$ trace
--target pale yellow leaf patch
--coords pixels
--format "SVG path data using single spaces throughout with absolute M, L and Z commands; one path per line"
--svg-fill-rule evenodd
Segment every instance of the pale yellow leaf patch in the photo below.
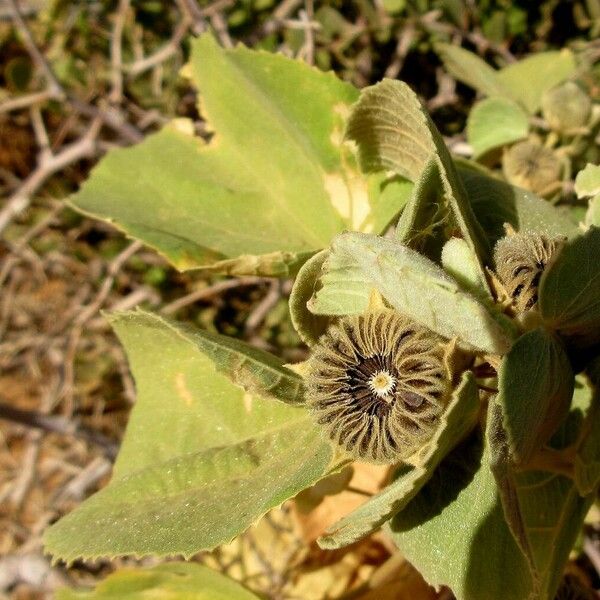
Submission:
M 184 373 L 178 372 L 175 376 L 175 384 L 176 390 L 178 394 L 183 400 L 185 404 L 190 408 L 194 402 L 193 396 L 189 390 L 186 385 Z

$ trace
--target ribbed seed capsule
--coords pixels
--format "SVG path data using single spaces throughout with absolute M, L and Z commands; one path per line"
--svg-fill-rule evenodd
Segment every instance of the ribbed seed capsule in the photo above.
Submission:
M 408 459 L 431 438 L 439 424 L 439 420 L 449 400 L 450 382 L 445 369 L 442 341 L 437 335 L 389 309 L 381 309 L 358 316 L 345 317 L 329 328 L 314 347 L 309 363 L 309 373 L 307 379 L 307 403 L 331 440 L 357 459 L 378 463 L 396 463 Z
M 560 180 L 562 166 L 558 157 L 548 148 L 526 140 L 514 145 L 504 153 L 502 161 L 504 174 L 509 183 L 537 193 L 544 193 Z
M 496 271 L 507 292 L 512 299 L 518 312 L 524 312 L 534 307 L 538 299 L 538 287 L 543 271 L 564 242 L 563 238 L 558 237 L 552 238 L 538 233 L 515 233 L 507 236 L 497 242 L 494 252 Z

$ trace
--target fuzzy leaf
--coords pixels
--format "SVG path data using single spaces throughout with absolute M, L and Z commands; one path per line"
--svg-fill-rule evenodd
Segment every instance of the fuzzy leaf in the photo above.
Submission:
M 328 255 L 328 250 L 323 250 L 312 257 L 301 267 L 295 280 L 289 299 L 289 307 L 292 323 L 302 340 L 309 345 L 316 343 L 321 335 L 325 332 L 329 319 L 320 315 L 316 315 L 308 310 L 307 303 L 315 291 L 315 287 L 322 271 L 322 266 Z
M 490 470 L 488 450 L 483 451 L 479 436 L 474 436 L 449 455 L 416 497 L 387 524 L 386 529 L 402 553 L 419 571 L 431 586 L 448 585 L 458 600 L 523 600 L 529 597 L 534 587 L 528 563 L 506 524 L 495 480 Z
M 527 137 L 529 129 L 528 116 L 518 104 L 508 98 L 498 97 L 492 97 L 476 103 L 469 114 L 467 121 L 467 140 L 473 149 L 475 159 L 491 150 Z
M 542 316 L 546 324 L 567 338 L 572 343 L 582 346 L 592 345 L 600 341 L 600 229 L 591 227 L 585 234 L 568 242 L 562 249 L 555 261 L 543 273 L 539 289 L 539 305 Z
M 441 261 L 444 270 L 448 273 L 466 290 L 483 301 L 491 301 L 492 297 L 487 282 L 482 276 L 478 268 L 476 259 L 471 250 L 463 239 L 454 237 L 447 241 L 442 250 Z
M 437 230 L 442 223 L 447 219 L 447 210 L 444 210 L 443 192 L 438 161 L 433 157 L 429 159 L 419 177 L 416 181 L 410 198 L 398 221 L 396 229 L 396 236 L 399 241 L 425 255 L 430 256 L 436 254 Z
M 487 239 L 474 215 L 462 182 L 441 136 L 423 106 L 408 85 L 400 81 L 385 79 L 379 83 L 364 89 L 349 118 L 346 136 L 358 143 L 361 168 L 367 172 L 390 170 L 414 182 L 418 181 L 431 159 L 437 163 L 443 191 L 443 198 L 448 207 L 464 238 L 480 260 L 484 262 L 489 258 L 490 250 Z M 427 182 L 426 190 L 432 186 Z M 412 208 L 412 212 L 418 212 L 417 208 Z
M 486 175 L 470 168 L 460 167 L 459 171 L 468 193 L 474 212 L 489 238 L 492 245 L 505 234 L 504 223 L 509 223 L 518 231 L 540 232 L 547 235 L 573 237 L 582 233 L 567 211 L 560 210 L 540 198 L 533 193 L 510 185 L 498 179 Z
M 458 46 L 440 43 L 435 45 L 435 49 L 442 59 L 446 68 L 450 74 L 460 81 L 470 86 L 488 96 L 499 96 L 508 97 L 509 93 L 503 84 L 499 81 L 497 71 L 490 66 L 477 55 Z
M 360 174 L 348 145 L 342 142 L 344 119 L 359 91 L 335 77 L 293 59 L 239 47 L 223 51 L 208 33 L 191 42 L 191 58 L 186 72 L 201 93 L 200 111 L 216 133 L 207 145 L 194 134 L 191 121 L 177 120 L 133 148 L 112 150 L 70 201 L 79 211 L 111 221 L 120 229 L 156 249 L 180 270 L 203 268 L 236 275 L 252 273 L 281 276 L 293 273 L 310 255 L 326 246 L 335 234 L 345 229 L 381 232 L 405 203 L 412 186 L 406 182 L 387 182 L 382 175 L 368 178 Z
M 536 53 L 527 57 L 500 70 L 497 75 L 499 82 L 509 93 L 512 98 L 522 104 L 531 115 L 540 110 L 542 98 L 545 92 L 574 75 L 577 67 L 573 53 L 567 49 L 559 51 L 550 51 Z
M 431 585 L 449 585 L 458 600 L 521 600 L 525 599 L 552 600 L 561 579 L 566 561 L 594 496 L 581 497 L 571 479 L 554 474 L 532 471 L 512 474 L 512 495 L 528 548 L 528 555 L 524 554 L 507 525 L 501 499 L 502 491 L 494 480 L 489 444 L 482 453 L 480 440 L 474 438 L 453 452 L 439 467 L 430 481 L 407 507 L 390 522 L 392 537 L 408 560 L 415 565 Z M 576 404 L 562 428 L 554 437 L 552 443 L 557 448 L 565 448 L 576 439 L 585 407 Z
M 45 548 L 56 557 L 69 561 L 127 554 L 182 555 L 188 557 L 199 551 L 231 540 L 266 512 L 315 482 L 328 472 L 332 449 L 322 439 L 305 409 L 288 405 L 258 393 L 264 383 L 267 396 L 273 394 L 273 381 L 283 376 L 271 365 L 262 366 L 253 351 L 246 352 L 214 335 L 206 342 L 204 335 L 176 325 L 148 312 L 119 313 L 112 318 L 113 325 L 126 349 L 137 386 L 138 398 L 132 412 L 121 451 L 110 484 L 46 531 Z M 237 385 L 227 376 L 237 371 Z M 290 372 L 289 379 L 297 384 L 299 379 Z
M 456 282 L 439 267 L 418 253 L 395 241 L 367 234 L 347 233 L 337 236 L 333 241 L 330 254 L 324 266 L 324 274 L 321 278 L 321 286 L 309 303 L 309 309 L 316 314 L 340 315 L 360 313 L 366 308 L 371 287 L 375 287 L 395 309 L 449 339 L 456 337 L 469 347 L 493 353 L 503 353 L 511 346 L 513 331 L 508 321 L 483 305 L 471 295 L 462 290 Z
M 433 439 L 422 451 L 415 466 L 409 465 L 402 466 L 396 475 L 396 479 L 381 492 L 371 498 L 357 509 L 332 525 L 318 541 L 321 548 L 332 549 L 348 545 L 364 537 L 379 528 L 394 515 L 404 508 L 430 478 L 438 465 L 454 446 L 458 443 L 474 428 L 479 412 L 479 400 L 477 387 L 470 373 L 465 373 L 451 400 Z
M 600 165 L 596 165 L 588 163 L 577 175 L 575 181 L 575 190 L 578 197 L 582 198 L 590 196 L 595 196 L 600 194 Z
M 513 345 L 503 360 L 500 368 L 498 383 L 499 391 L 496 401 L 502 409 L 504 430 L 506 431 L 509 454 L 516 463 L 527 463 L 533 456 L 550 438 L 557 429 L 568 413 L 573 391 L 574 379 L 569 360 L 560 342 L 551 334 L 540 328 L 522 335 Z
M 73 590 L 64 588 L 57 590 L 57 600 L 144 600 L 151 598 L 170 600 L 258 600 L 256 596 L 233 580 L 200 564 L 176 562 L 168 563 L 145 569 L 123 568 L 110 575 L 98 584 L 94 590 Z
M 594 499 L 594 494 L 583 496 L 578 488 L 570 478 L 554 473 L 536 470 L 516 471 L 510 465 L 508 444 L 501 424 L 502 415 L 498 405 L 494 403 L 490 407 L 488 435 L 493 458 L 491 467 L 497 482 L 506 519 L 522 551 L 527 558 L 535 583 L 535 598 L 552 599 L 560 582 L 566 560 L 579 532 L 585 516 Z M 597 409 L 593 406 L 591 388 L 578 382 L 573 399 L 572 410 L 550 442 L 551 451 L 559 451 L 575 444 L 596 414 Z

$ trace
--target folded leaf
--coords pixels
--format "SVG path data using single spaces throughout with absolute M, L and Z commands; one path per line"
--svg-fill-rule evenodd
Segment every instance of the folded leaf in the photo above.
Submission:
M 475 159 L 491 150 L 527 137 L 529 129 L 528 115 L 518 104 L 509 98 L 497 97 L 491 97 L 483 100 L 475 104 L 469 114 L 467 121 L 467 140 L 473 149 Z
M 392 307 L 448 339 L 456 337 L 468 347 L 491 353 L 504 353 L 511 345 L 514 332 L 511 323 L 500 314 L 479 302 L 475 297 L 465 291 L 438 266 L 413 250 L 393 240 L 361 233 L 346 233 L 335 237 L 320 282 L 322 287 L 316 291 L 309 303 L 309 309 L 316 314 L 343 315 L 363 312 L 368 304 L 370 289 L 374 286 Z
M 110 484 L 46 531 L 45 542 L 48 552 L 67 561 L 128 554 L 161 556 L 179 554 L 186 556 L 231 540 L 269 510 L 316 482 L 329 471 L 332 453 L 306 411 L 268 397 L 284 389 L 273 383 L 286 377 L 296 385 L 300 378 L 281 367 L 260 363 L 254 351 L 244 351 L 239 342 L 222 344 L 219 336 L 206 337 L 147 313 L 133 312 L 113 316 L 113 325 L 126 349 L 137 386 L 138 398 L 131 415 L 122 448 Z M 265 383 L 265 394 L 256 393 Z M 235 371 L 238 385 L 231 380 Z
M 582 496 L 575 482 L 569 478 L 554 472 L 534 471 L 516 471 L 511 467 L 509 459 L 510 451 L 501 426 L 502 415 L 497 404 L 491 404 L 488 420 L 488 437 L 493 458 L 491 468 L 496 478 L 506 519 L 521 549 L 527 558 L 534 578 L 536 592 L 534 597 L 549 600 L 554 598 L 561 579 L 568 556 L 580 530 L 585 516 L 595 497 L 594 493 Z M 579 385 L 574 396 L 572 409 L 568 417 L 550 442 L 551 448 L 559 451 L 575 444 L 587 430 L 590 417 L 595 417 L 596 413 L 591 387 Z M 599 458 L 596 450 L 594 457 Z
M 569 241 L 562 249 L 558 256 L 544 272 L 541 279 L 539 289 L 539 305 L 542 316 L 547 326 L 557 331 L 571 343 L 581 346 L 590 346 L 600 341 L 600 229 L 592 226 L 584 235 Z
M 411 196 L 399 218 L 396 230 L 396 236 L 399 241 L 408 246 L 433 259 L 439 255 L 443 241 L 443 234 L 442 227 L 448 220 L 448 211 L 443 198 L 444 193 L 441 180 L 439 163 L 434 156 L 427 161 L 413 188 Z
M 191 59 L 186 71 L 201 94 L 200 111 L 216 134 L 207 145 L 194 134 L 192 122 L 179 119 L 133 148 L 112 150 L 70 201 L 79 211 L 111 221 L 119 228 L 156 249 L 180 270 L 203 268 L 236 275 L 252 273 L 281 276 L 293 273 L 310 255 L 326 246 L 335 234 L 345 229 L 381 232 L 402 207 L 412 187 L 406 182 L 388 181 L 381 175 L 369 178 L 360 174 L 348 145 L 342 142 L 345 116 L 359 92 L 330 73 L 323 73 L 301 62 L 240 46 L 225 51 L 207 34 L 191 42 Z
M 504 430 L 506 431 L 509 454 L 513 462 L 526 464 L 533 456 L 552 436 L 568 413 L 573 391 L 574 379 L 569 360 L 559 340 L 542 328 L 526 333 L 517 340 L 503 359 L 499 372 L 497 403 L 502 408 Z
M 367 172 L 389 170 L 416 182 L 432 159 L 437 163 L 444 202 L 466 241 L 483 264 L 489 258 L 490 250 L 488 242 L 474 215 L 462 182 L 441 136 L 423 106 L 408 85 L 400 81 L 385 79 L 375 85 L 364 89 L 349 118 L 346 135 L 358 144 L 361 167 Z M 423 184 L 426 193 L 425 202 L 430 198 L 431 183 Z M 417 213 L 421 212 L 418 206 L 412 206 L 410 212 Z M 414 222 L 418 226 L 424 223 Z
M 57 590 L 57 600 L 143 600 L 149 598 L 176 600 L 257 600 L 258 597 L 231 579 L 200 564 L 176 562 L 168 563 L 145 569 L 123 568 L 118 570 L 99 583 L 94 590 L 72 590 L 64 588 Z
M 311 345 L 317 342 L 320 336 L 325 332 L 329 319 L 325 317 L 311 313 L 308 309 L 307 304 L 315 291 L 315 287 L 322 271 L 323 264 L 327 257 L 328 251 L 323 250 L 312 257 L 301 267 L 294 282 L 289 301 L 289 307 L 292 323 L 295 329 L 306 344 Z
M 371 498 L 357 509 L 332 525 L 318 541 L 319 545 L 323 548 L 331 549 L 346 546 L 364 537 L 380 527 L 394 515 L 403 509 L 429 479 L 438 465 L 454 446 L 461 441 L 473 428 L 477 420 L 479 409 L 478 391 L 471 373 L 466 373 L 454 393 L 451 401 L 434 437 L 419 456 L 419 465 L 403 465 L 396 474 L 396 479 L 381 492 Z

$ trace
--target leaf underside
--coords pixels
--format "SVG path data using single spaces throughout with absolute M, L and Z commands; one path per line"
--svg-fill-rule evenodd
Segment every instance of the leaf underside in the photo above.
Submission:
M 448 339 L 457 338 L 467 346 L 492 353 L 504 353 L 511 345 L 513 332 L 510 323 L 464 290 L 439 267 L 416 252 L 394 240 L 358 233 L 346 233 L 335 237 L 320 282 L 321 286 L 309 303 L 309 309 L 317 314 L 334 315 L 356 314 L 364 311 L 368 305 L 370 290 L 375 287 L 395 309 Z
M 127 554 L 164 556 L 178 554 L 188 557 L 199 551 L 227 542 L 247 528 L 266 512 L 317 481 L 328 472 L 332 453 L 304 408 L 286 404 L 273 398 L 273 392 L 291 388 L 299 379 L 292 372 L 287 376 L 273 366 L 259 363 L 253 350 L 231 349 L 231 342 L 212 335 L 208 345 L 202 337 L 148 312 L 118 313 L 111 321 L 126 350 L 137 385 L 138 394 L 111 483 L 46 531 L 45 547 L 55 557 L 70 562 L 78 558 L 89 559 Z M 240 383 L 236 384 L 226 374 L 236 369 Z M 286 376 L 290 380 L 283 388 L 273 382 Z M 264 383 L 265 394 L 258 393 Z

